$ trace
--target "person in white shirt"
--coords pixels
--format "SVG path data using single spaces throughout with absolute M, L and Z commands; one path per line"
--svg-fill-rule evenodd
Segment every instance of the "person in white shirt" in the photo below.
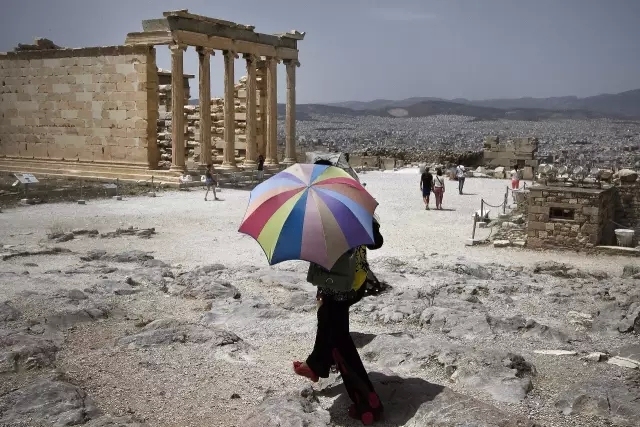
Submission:
M 463 194 L 463 190 L 465 179 L 465 169 L 463 165 L 459 165 L 456 169 L 456 175 L 458 182 L 459 194 L 461 195 Z
M 511 177 L 512 189 L 519 189 L 519 185 L 521 177 L 521 174 L 519 170 L 519 166 L 515 165 L 514 169 L 512 172 Z
M 444 183 L 445 179 L 442 170 L 439 168 L 436 169 L 436 174 L 433 178 L 433 191 L 435 195 L 436 209 L 441 210 L 442 208 L 442 202 L 443 196 L 445 189 L 445 185 Z

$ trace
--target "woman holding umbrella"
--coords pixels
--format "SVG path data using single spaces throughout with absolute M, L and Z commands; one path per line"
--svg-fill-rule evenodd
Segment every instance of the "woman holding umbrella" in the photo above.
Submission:
M 375 242 L 370 245 L 361 245 L 348 251 L 340 257 L 330 271 L 314 263 L 310 263 L 307 280 L 318 287 L 317 295 L 318 309 L 317 315 L 318 323 L 315 344 L 312 352 L 305 362 L 293 362 L 295 372 L 316 382 L 320 377 L 327 378 L 332 365 L 337 365 L 348 393 L 353 403 L 348 412 L 351 417 L 360 419 L 366 426 L 381 417 L 383 409 L 349 332 L 349 308 L 363 297 L 365 288 L 364 284 L 369 268 L 366 256 L 367 248 L 373 250 L 380 248 L 383 243 L 383 238 L 379 231 L 379 223 L 374 218 L 373 227 Z M 332 165 L 329 161 L 319 160 L 315 163 Z
M 293 362 L 294 372 L 315 381 L 328 375 L 333 364 L 338 367 L 349 396 L 353 402 L 349 410 L 350 415 L 368 425 L 381 417 L 383 408 L 365 369 L 349 332 L 349 307 L 364 296 L 364 286 L 369 268 L 366 258 L 366 250 L 380 248 L 384 242 L 374 212 L 378 203 L 357 180 L 341 168 L 333 167 L 329 161 L 321 160 L 314 164 L 295 164 L 258 185 L 251 192 L 249 204 L 239 231 L 252 237 L 260 244 L 271 266 L 287 260 L 304 260 L 310 262 L 307 281 L 317 286 L 318 325 L 314 349 L 305 362 Z

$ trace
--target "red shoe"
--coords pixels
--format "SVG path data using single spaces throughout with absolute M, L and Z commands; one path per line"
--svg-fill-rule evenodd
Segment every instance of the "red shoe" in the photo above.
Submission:
M 303 376 L 309 379 L 313 382 L 318 382 L 319 378 L 306 363 L 295 361 L 293 363 L 294 372 L 298 375 Z

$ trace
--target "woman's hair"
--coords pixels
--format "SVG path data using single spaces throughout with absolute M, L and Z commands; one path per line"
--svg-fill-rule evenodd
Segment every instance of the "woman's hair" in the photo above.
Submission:
M 210 169 L 213 165 L 213 163 L 209 163 L 207 166 L 207 168 L 209 168 Z
M 436 170 L 436 174 L 439 176 L 442 176 L 442 172 L 441 168 L 437 168 Z
M 314 164 L 318 165 L 322 165 L 333 166 L 333 164 L 331 161 L 324 159 L 319 159 L 315 161 Z

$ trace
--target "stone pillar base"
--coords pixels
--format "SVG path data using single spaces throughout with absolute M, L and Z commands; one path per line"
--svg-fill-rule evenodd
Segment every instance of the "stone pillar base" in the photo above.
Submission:
M 290 158 L 285 158 L 282 163 L 286 165 L 292 165 L 296 163 L 298 163 L 296 159 Z
M 186 172 L 186 166 L 171 165 L 170 167 L 170 171 L 175 172 L 179 172 L 183 173 Z
M 243 165 L 257 165 L 257 161 L 255 160 L 249 160 L 245 159 L 243 162 Z
M 223 162 L 220 166 L 218 166 L 219 169 L 230 170 L 237 170 L 238 168 L 236 164 L 226 163 Z

